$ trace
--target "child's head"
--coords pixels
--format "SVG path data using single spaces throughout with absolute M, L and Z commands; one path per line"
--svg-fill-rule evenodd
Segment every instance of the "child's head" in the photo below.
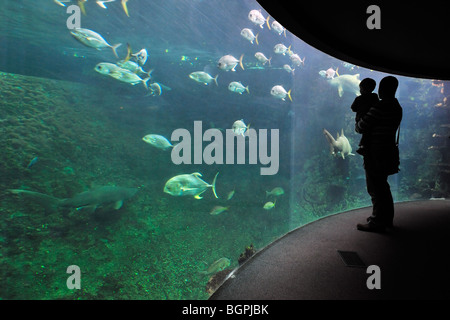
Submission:
M 375 89 L 376 85 L 376 81 L 370 78 L 364 78 L 360 83 L 359 85 L 360 89 L 360 93 L 363 94 L 370 93 Z

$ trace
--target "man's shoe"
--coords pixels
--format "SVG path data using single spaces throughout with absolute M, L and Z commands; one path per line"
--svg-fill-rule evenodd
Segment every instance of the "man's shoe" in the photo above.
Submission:
M 375 225 L 372 223 L 368 223 L 366 224 L 357 224 L 357 229 L 361 231 L 373 232 L 384 233 L 386 230 L 385 226 L 379 226 Z
M 388 223 L 384 226 L 387 228 L 393 229 L 395 228 L 392 221 Z M 372 221 L 371 220 L 371 217 L 369 217 L 365 220 L 368 222 Z

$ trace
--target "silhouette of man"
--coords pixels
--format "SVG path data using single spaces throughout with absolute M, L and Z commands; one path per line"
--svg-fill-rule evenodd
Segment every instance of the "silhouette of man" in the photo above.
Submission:
M 387 76 L 380 81 L 378 94 L 381 101 L 372 107 L 356 124 L 355 128 L 356 132 L 369 136 L 366 152 L 363 157 L 366 180 L 367 191 L 371 198 L 373 207 L 371 216 L 367 218 L 367 224 L 357 224 L 357 229 L 362 231 L 383 232 L 388 228 L 393 226 L 394 210 L 394 204 L 388 180 L 389 175 L 397 173 L 399 164 L 398 149 L 396 146 L 396 132 L 400 125 L 402 118 L 402 108 L 395 96 L 398 85 L 398 79 L 392 76 Z

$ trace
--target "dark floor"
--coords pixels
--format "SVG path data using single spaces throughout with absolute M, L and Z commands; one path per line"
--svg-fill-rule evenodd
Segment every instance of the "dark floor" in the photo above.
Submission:
M 450 200 L 430 200 L 425 201 L 398 203 L 395 208 L 394 230 L 384 234 L 364 232 L 356 230 L 356 224 L 362 222 L 370 215 L 371 208 L 363 208 L 327 217 L 292 231 L 259 252 L 236 271 L 210 298 L 220 300 L 224 299 L 235 300 L 260 299 L 284 300 L 295 299 L 450 299 Z M 348 267 L 337 250 L 355 252 L 366 265 L 361 267 Z M 366 272 L 369 265 L 378 265 L 381 289 L 367 289 L 367 279 L 375 276 Z

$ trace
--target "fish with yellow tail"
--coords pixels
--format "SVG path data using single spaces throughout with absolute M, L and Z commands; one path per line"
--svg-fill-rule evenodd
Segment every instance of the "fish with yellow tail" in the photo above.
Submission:
M 73 28 L 70 32 L 74 38 L 86 46 L 100 50 L 107 47 L 111 48 L 115 56 L 118 57 L 116 50 L 122 44 L 120 43 L 114 45 L 110 45 L 100 34 L 91 30 L 83 28 Z
M 173 196 L 193 196 L 197 199 L 203 199 L 200 195 L 204 192 L 211 187 L 215 197 L 218 198 L 215 188 L 216 181 L 219 171 L 215 176 L 211 185 L 200 178 L 202 175 L 197 172 L 190 174 L 184 174 L 173 177 L 167 181 L 164 187 L 164 192 L 169 194 Z
M 242 54 L 239 60 L 234 57 L 235 56 L 230 55 L 226 55 L 220 58 L 218 62 L 217 67 L 222 70 L 228 71 L 230 70 L 234 72 L 235 70 L 236 72 L 235 67 L 239 64 L 243 71 L 244 69 L 243 62 L 243 58 L 244 54 Z
M 291 53 L 293 52 L 290 50 L 291 46 L 287 47 L 283 44 L 279 43 L 274 46 L 274 52 L 277 54 L 286 55 L 286 52 Z
M 249 92 L 249 88 L 248 86 L 244 86 L 240 81 L 234 81 L 229 83 L 228 88 L 229 91 L 234 92 L 240 94 L 241 94 L 246 91 L 247 93 L 251 93 Z
M 258 46 L 259 45 L 258 38 L 258 34 L 255 36 L 252 30 L 248 28 L 245 28 L 241 30 L 241 36 L 250 42 L 252 45 L 254 40 Z
M 335 140 L 333 137 L 326 129 L 323 129 L 323 132 L 330 146 L 330 151 L 332 155 L 336 157 L 336 156 L 339 152 L 343 159 L 345 159 L 345 156 L 353 155 L 351 146 L 348 140 L 345 136 L 342 128 L 340 136 L 338 132 L 337 134 L 337 138 Z
M 285 28 L 279 23 L 275 20 L 274 20 L 271 25 L 272 26 L 272 30 L 280 35 L 283 33 L 284 33 L 284 37 L 286 37 L 286 28 Z
M 263 207 L 266 210 L 270 210 L 275 207 L 276 201 L 276 200 L 273 202 L 270 201 L 265 203 Z
M 302 65 L 303 66 L 305 65 L 305 61 L 306 57 L 305 56 L 302 60 L 298 54 L 293 54 L 289 56 L 291 57 L 290 58 L 294 66 L 298 66 Z
M 128 11 L 127 4 L 128 0 L 121 0 L 121 3 L 124 11 L 127 16 L 129 17 L 129 13 Z
M 284 66 L 283 64 L 283 69 L 289 73 L 290 73 L 294 74 L 295 68 L 292 68 L 290 65 L 286 64 Z
M 291 90 L 287 91 L 280 85 L 275 85 L 277 86 L 272 87 L 271 92 L 270 92 L 273 97 L 283 100 L 284 102 L 287 95 L 289 99 L 292 103 Z
M 105 3 L 113 2 L 116 0 L 104 0 L 102 1 L 96 1 L 96 2 L 101 8 L 106 9 L 108 8 L 106 6 Z
M 270 58 L 268 59 L 264 54 L 260 52 L 256 52 L 254 56 L 255 56 L 256 59 L 264 65 L 268 62 L 270 66 L 271 64 L 270 62 L 272 58 Z
M 245 124 L 243 119 L 242 119 L 234 122 L 232 126 L 233 133 L 237 135 L 241 135 L 244 136 L 245 132 L 250 128 L 250 124 L 248 125 Z
M 251 10 L 248 15 L 248 19 L 253 23 L 263 29 L 264 23 L 267 23 L 267 25 L 270 31 L 270 26 L 268 22 L 270 18 L 270 16 L 269 16 L 266 18 L 262 15 L 261 10 Z
M 322 77 L 324 77 L 328 79 L 332 79 L 336 76 L 339 77 L 339 75 L 338 71 L 339 67 L 335 70 L 331 67 L 330 68 L 325 71 L 326 70 L 320 70 L 319 73 Z
M 77 2 L 78 6 L 83 14 L 84 15 L 86 15 L 86 11 L 85 8 L 84 3 L 88 1 L 86 0 L 78 0 Z
M 131 47 L 128 43 L 127 46 L 127 55 L 124 59 L 117 62 L 116 65 L 133 73 L 138 74 L 147 74 L 148 78 L 149 76 L 150 78 L 153 71 L 153 69 L 149 70 L 148 72 L 143 70 L 141 66 L 136 62 L 130 60 L 133 54 L 132 53 Z

